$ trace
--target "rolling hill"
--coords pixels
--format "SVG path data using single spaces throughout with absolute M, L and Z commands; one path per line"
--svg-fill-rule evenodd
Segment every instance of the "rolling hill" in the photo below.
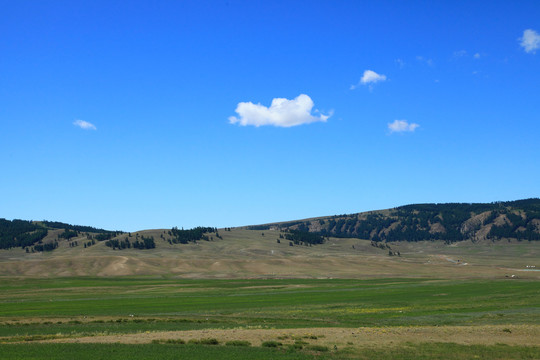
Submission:
M 47 221 L 38 222 L 0 219 L 0 276 L 28 276 L 32 277 L 146 275 L 175 276 L 190 278 L 301 277 L 337 277 L 358 278 L 381 277 L 416 277 L 495 278 L 517 276 L 524 278 L 539 278 L 540 243 L 539 239 L 540 199 L 528 199 L 516 201 L 487 204 L 425 204 L 411 205 L 385 210 L 234 228 L 154 229 L 130 233 Z

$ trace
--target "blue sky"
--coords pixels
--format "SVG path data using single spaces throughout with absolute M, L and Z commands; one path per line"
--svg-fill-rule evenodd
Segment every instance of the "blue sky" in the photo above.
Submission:
M 0 150 L 3 165 L 0 180 L 0 217 L 57 221 L 130 231 L 151 228 L 207 226 L 235 226 L 387 208 L 412 203 L 437 202 L 487 202 L 540 196 L 540 5 L 539 1 L 231 1 L 0 1 Z

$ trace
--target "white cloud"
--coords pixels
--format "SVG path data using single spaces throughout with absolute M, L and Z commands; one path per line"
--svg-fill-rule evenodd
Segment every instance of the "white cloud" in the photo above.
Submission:
M 405 120 L 395 120 L 394 122 L 390 123 L 388 123 L 388 129 L 389 129 L 391 133 L 396 132 L 414 132 L 417 127 L 418 129 L 419 125 L 419 124 L 414 123 L 410 123 L 410 124 Z
M 467 56 L 467 51 L 465 50 L 458 50 L 460 51 L 455 51 L 453 55 L 455 58 L 459 58 L 462 57 Z
M 479 53 L 475 53 L 473 57 L 476 59 L 479 59 L 481 56 L 481 54 Z
M 379 82 L 385 81 L 387 78 L 385 75 L 379 74 L 371 70 L 365 70 L 361 79 L 358 85 L 352 85 L 351 85 L 350 89 L 353 90 L 358 87 L 359 84 L 365 85 L 371 85 L 376 83 Z
M 524 48 L 525 52 L 530 53 L 535 53 L 538 48 L 539 50 L 540 46 L 540 34 L 532 29 L 528 29 L 523 32 L 523 37 L 519 38 L 520 42 L 521 41 L 520 45 Z
M 314 103 L 308 95 L 302 94 L 291 100 L 284 98 L 274 98 L 269 108 L 268 107 L 250 102 L 240 102 L 237 106 L 235 111 L 239 116 L 232 116 L 227 118 L 232 125 L 237 123 L 242 126 L 252 125 L 257 127 L 261 126 L 270 125 L 280 127 L 289 127 L 316 122 L 326 122 L 331 115 L 325 115 L 321 114 L 315 115 L 311 114 Z M 318 109 L 314 111 L 318 114 Z
M 424 63 L 428 65 L 429 66 L 433 66 L 433 60 L 431 59 L 426 58 L 422 56 L 416 56 L 416 60 L 422 63 Z
M 387 78 L 385 75 L 379 74 L 371 70 L 366 70 L 363 75 L 360 81 L 363 84 L 367 84 L 379 82 L 381 81 L 385 81 Z
M 82 120 L 76 120 L 73 122 L 73 126 L 74 125 L 81 128 L 81 129 L 88 130 L 97 130 L 96 126 L 89 122 Z

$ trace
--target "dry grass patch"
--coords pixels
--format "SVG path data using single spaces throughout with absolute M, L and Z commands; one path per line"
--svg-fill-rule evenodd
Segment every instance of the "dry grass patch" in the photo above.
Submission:
M 148 332 L 132 334 L 103 335 L 44 340 L 44 342 L 109 343 L 140 344 L 165 341 L 169 340 L 182 339 L 187 342 L 203 339 L 213 339 L 219 343 L 225 343 L 235 341 L 245 341 L 257 347 L 268 341 L 280 342 L 284 345 L 291 345 L 300 340 L 310 345 L 326 346 L 332 349 L 335 345 L 339 348 L 346 347 L 383 346 L 400 345 L 406 343 L 444 342 L 468 345 L 492 345 L 499 344 L 514 345 L 537 346 L 540 335 L 540 325 L 488 325 L 484 326 L 439 326 L 346 328 L 324 328 L 280 329 L 216 329 L 181 331 L 157 332 Z

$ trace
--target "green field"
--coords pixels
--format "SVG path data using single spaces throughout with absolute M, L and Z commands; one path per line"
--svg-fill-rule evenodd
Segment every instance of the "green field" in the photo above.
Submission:
M 475 354 L 483 358 L 540 358 L 540 348 L 526 336 L 537 334 L 540 316 L 540 288 L 537 281 L 509 279 L 495 280 L 380 279 L 363 280 L 349 279 L 288 279 L 196 280 L 155 277 L 29 279 L 3 278 L 0 283 L 0 337 L 2 358 L 49 358 L 45 354 L 78 353 L 81 345 L 66 342 L 84 340 L 92 349 L 93 358 L 129 358 L 128 354 L 135 352 L 142 358 L 151 353 L 161 354 L 160 357 L 215 358 L 218 350 L 220 358 L 295 359 L 316 358 L 459 358 L 446 356 L 449 346 L 453 355 Z M 204 334 L 229 337 L 233 340 L 252 342 L 253 346 L 242 348 L 224 346 L 224 339 L 218 346 L 153 344 L 157 339 L 208 337 Z M 469 328 L 494 335 L 493 341 L 487 341 L 477 334 L 479 344 L 470 345 Z M 423 337 L 412 334 L 421 331 L 438 335 L 445 345 L 437 345 L 437 338 L 425 343 Z M 283 344 L 275 349 L 261 347 L 258 335 Z M 464 334 L 456 340 L 459 344 L 446 340 L 443 330 Z M 345 329 L 351 338 L 346 338 L 336 333 Z M 125 344 L 97 344 L 102 342 L 120 342 Z M 63 343 L 39 343 L 41 341 L 59 341 Z M 368 343 L 361 343 L 371 336 L 374 340 Z M 317 346 L 321 346 L 329 351 L 317 351 Z
M 538 348 L 522 346 L 509 346 L 500 344 L 491 346 L 471 346 L 443 343 L 423 344 L 410 344 L 397 348 L 364 348 L 361 352 L 353 351 L 349 349 L 333 352 L 302 351 L 286 349 L 272 349 L 256 347 L 237 348 L 225 346 L 166 345 L 84 344 L 37 344 L 15 345 L 1 345 L 3 359 L 51 359 L 56 358 L 88 360 L 109 359 L 204 359 L 210 360 L 217 359 L 227 360 L 248 359 L 258 359 L 262 360 L 271 359 L 296 360 L 313 359 L 363 359 L 367 360 L 376 359 L 384 359 L 391 360 L 395 359 L 410 360 L 453 359 L 457 360 L 468 359 L 538 359 L 539 353 Z

